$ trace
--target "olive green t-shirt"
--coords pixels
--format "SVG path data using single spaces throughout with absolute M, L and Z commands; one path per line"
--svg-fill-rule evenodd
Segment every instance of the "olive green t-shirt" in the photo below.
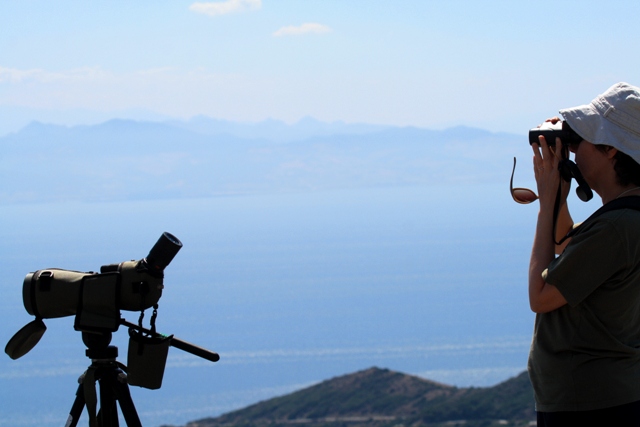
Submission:
M 551 263 L 542 275 L 546 282 L 557 287 L 569 303 L 559 309 L 536 316 L 533 340 L 529 358 L 529 372 L 535 393 L 537 410 L 543 412 L 594 410 L 620 405 L 640 400 L 640 211 L 628 209 L 608 211 L 582 227 L 567 246 L 564 252 Z

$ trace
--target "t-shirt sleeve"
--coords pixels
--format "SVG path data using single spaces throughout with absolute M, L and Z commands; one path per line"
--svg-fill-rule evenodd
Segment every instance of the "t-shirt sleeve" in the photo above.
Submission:
M 575 306 L 581 302 L 596 289 L 623 268 L 627 263 L 628 252 L 622 243 L 624 239 L 612 221 L 603 218 L 598 219 L 574 236 L 561 255 L 554 259 L 542 274 L 544 281 L 557 287 L 570 306 Z

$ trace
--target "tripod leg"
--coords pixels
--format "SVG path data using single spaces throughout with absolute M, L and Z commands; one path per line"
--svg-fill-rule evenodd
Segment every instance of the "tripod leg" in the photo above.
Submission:
M 124 417 L 128 427 L 142 427 L 140 420 L 131 397 L 128 385 L 125 381 L 123 377 L 121 382 L 120 378 L 116 378 L 112 385 L 113 386 L 113 390 L 119 402 Z
M 68 419 L 64 427 L 76 427 L 85 405 L 85 399 L 84 394 L 83 385 L 81 382 L 76 393 L 76 397 L 70 411 Z
M 100 389 L 100 409 L 97 416 L 99 427 L 119 427 L 119 423 L 116 402 L 116 397 L 114 393 L 114 384 L 116 382 L 111 376 L 101 378 L 99 381 Z

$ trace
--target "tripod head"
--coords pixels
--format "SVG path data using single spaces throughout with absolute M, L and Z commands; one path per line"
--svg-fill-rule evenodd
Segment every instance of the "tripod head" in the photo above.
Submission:
M 118 355 L 117 347 L 110 346 L 112 336 L 111 332 L 97 333 L 82 332 L 82 338 L 83 342 L 87 347 L 86 354 L 91 360 L 104 359 L 115 359 Z

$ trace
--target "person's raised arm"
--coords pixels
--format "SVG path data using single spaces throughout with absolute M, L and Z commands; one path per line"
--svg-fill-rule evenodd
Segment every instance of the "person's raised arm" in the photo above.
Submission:
M 556 247 L 553 237 L 554 207 L 558 188 L 561 179 L 558 169 L 559 160 L 549 147 L 544 138 L 540 137 L 540 143 L 532 145 L 534 156 L 533 160 L 535 177 L 538 189 L 540 207 L 530 260 L 529 271 L 529 299 L 531 310 L 537 313 L 542 313 L 554 310 L 566 304 L 566 300 L 555 286 L 546 283 L 542 277 L 542 273 L 555 257 Z M 564 210 L 562 217 L 562 228 L 556 227 L 558 232 L 568 225 L 569 220 L 573 224 L 566 203 L 566 196 L 569 191 L 562 191 Z M 559 148 L 561 144 L 559 138 L 556 143 Z

